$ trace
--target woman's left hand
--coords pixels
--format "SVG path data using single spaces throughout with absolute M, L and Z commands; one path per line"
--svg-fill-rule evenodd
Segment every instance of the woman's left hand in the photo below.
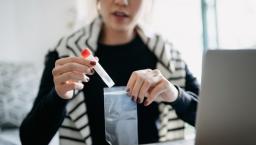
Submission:
M 144 101 L 144 105 L 147 106 L 151 104 L 155 99 L 167 102 L 173 102 L 177 99 L 178 95 L 178 91 L 176 87 L 165 78 L 158 69 L 153 70 L 149 69 L 144 69 L 146 70 L 142 70 L 134 71 L 131 76 L 128 82 L 127 87 L 127 91 L 129 96 L 131 96 L 134 101 L 139 103 L 143 103 L 143 101 Z M 144 99 L 145 97 L 146 97 L 145 102 Z

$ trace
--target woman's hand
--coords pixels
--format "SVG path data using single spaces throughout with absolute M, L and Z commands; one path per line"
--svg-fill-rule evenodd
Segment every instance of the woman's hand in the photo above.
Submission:
M 92 75 L 94 71 L 93 68 L 96 64 L 96 63 L 97 62 L 93 61 L 86 60 L 80 57 L 68 57 L 59 59 L 55 62 L 55 66 L 52 71 L 55 88 L 56 91 L 59 96 L 64 99 L 70 99 L 73 97 L 73 93 L 74 89 L 81 90 L 84 86 L 82 82 L 87 82 L 89 81 L 89 77 L 85 75 Z
M 144 69 L 146 70 L 141 70 L 133 72 L 129 80 L 127 85 L 127 89 L 128 95 L 132 97 L 135 102 L 142 103 L 144 102 L 144 105 L 147 106 L 151 104 L 155 99 L 167 102 L 172 102 L 176 100 L 178 96 L 178 91 L 175 86 L 168 81 L 161 73 L 158 69 L 153 70 L 149 69 Z M 144 99 L 145 97 L 147 97 L 146 98 L 145 102 Z

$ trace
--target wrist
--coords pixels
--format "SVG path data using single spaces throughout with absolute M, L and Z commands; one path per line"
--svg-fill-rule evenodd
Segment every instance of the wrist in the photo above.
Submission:
M 179 95 L 179 90 L 176 86 L 169 82 L 168 85 L 169 83 L 169 88 L 168 86 L 169 89 L 167 95 L 168 93 L 168 97 L 166 98 L 169 98 L 165 101 L 171 103 L 176 101 L 178 99 Z

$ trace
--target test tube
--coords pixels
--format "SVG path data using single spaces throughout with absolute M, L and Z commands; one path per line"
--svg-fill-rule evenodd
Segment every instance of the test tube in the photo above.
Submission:
M 85 59 L 92 61 L 95 61 L 96 63 L 95 67 L 94 68 L 94 69 L 105 83 L 110 89 L 113 85 L 114 86 L 115 83 L 114 82 L 111 78 L 99 63 L 97 62 L 89 49 L 85 49 L 81 52 L 81 56 Z

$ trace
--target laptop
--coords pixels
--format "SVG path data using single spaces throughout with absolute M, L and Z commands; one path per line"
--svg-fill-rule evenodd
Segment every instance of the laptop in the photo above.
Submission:
M 208 50 L 204 58 L 202 77 L 201 90 L 199 100 L 196 124 L 196 137 L 195 144 L 198 145 L 256 145 L 256 50 Z

